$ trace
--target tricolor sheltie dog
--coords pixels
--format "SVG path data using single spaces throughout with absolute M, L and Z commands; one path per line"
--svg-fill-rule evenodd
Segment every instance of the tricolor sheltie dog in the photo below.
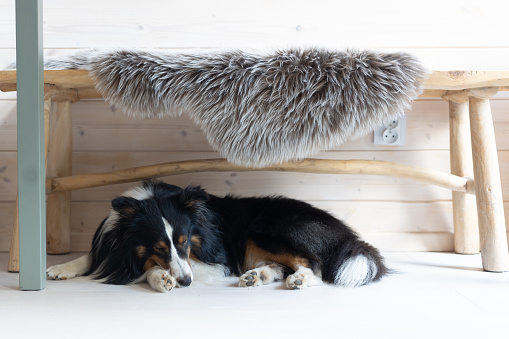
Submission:
M 378 280 L 388 272 L 384 261 L 378 250 L 360 239 L 358 235 L 342 222 L 329 214 L 304 202 L 282 197 L 240 198 L 231 196 L 219 197 L 207 193 L 199 187 L 191 186 L 184 189 L 158 181 L 150 180 L 112 200 L 112 209 L 95 233 L 90 253 L 67 263 L 51 267 L 46 271 L 50 279 L 67 279 L 82 275 L 88 275 L 112 284 L 127 284 L 147 280 L 152 288 L 161 292 L 169 291 L 176 286 L 189 286 L 194 278 L 189 259 L 209 264 L 217 264 L 224 268 L 225 273 L 239 276 L 239 287 L 254 287 L 286 279 L 286 286 L 291 289 L 301 289 L 324 281 L 338 286 L 353 287 L 361 286 Z

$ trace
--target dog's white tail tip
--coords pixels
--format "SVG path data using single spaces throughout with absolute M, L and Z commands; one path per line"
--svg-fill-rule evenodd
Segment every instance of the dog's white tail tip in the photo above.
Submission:
M 336 285 L 347 287 L 358 287 L 366 284 L 372 281 L 375 277 L 377 273 L 377 267 L 375 262 L 370 258 L 362 254 L 349 258 L 342 263 L 337 272 L 334 281 Z

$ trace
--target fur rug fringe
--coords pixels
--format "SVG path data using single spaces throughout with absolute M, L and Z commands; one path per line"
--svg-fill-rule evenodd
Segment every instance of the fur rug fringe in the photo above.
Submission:
M 111 104 L 131 115 L 149 117 L 188 114 L 201 128 L 211 145 L 231 163 L 253 167 L 263 167 L 310 156 L 320 151 L 333 149 L 354 138 L 370 132 L 385 121 L 401 114 L 422 91 L 421 80 L 426 78 L 428 71 L 412 56 L 405 53 L 382 53 L 370 51 L 337 51 L 322 49 L 291 49 L 262 53 L 248 52 L 239 50 L 189 53 L 134 50 L 96 50 L 81 50 L 72 55 L 50 59 L 45 64 L 45 69 L 88 69 L 95 80 L 97 88 Z

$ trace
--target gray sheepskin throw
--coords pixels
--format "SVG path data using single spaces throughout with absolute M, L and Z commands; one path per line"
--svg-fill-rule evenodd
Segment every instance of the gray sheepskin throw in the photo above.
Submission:
M 231 163 L 244 166 L 262 167 L 307 157 L 323 150 L 333 149 L 349 140 L 368 133 L 385 121 L 401 114 L 422 91 L 421 81 L 427 77 L 427 71 L 414 57 L 405 53 L 382 53 L 370 51 L 338 51 L 323 49 L 289 49 L 263 53 L 239 50 L 190 53 L 134 50 L 106 50 L 92 49 L 45 61 L 45 69 L 87 69 L 95 80 L 97 88 L 107 101 L 131 115 L 147 117 L 188 114 L 205 134 L 210 144 Z

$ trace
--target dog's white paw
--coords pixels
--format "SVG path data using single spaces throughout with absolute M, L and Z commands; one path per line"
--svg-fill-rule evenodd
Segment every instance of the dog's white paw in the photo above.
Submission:
M 276 281 L 283 279 L 283 266 L 276 264 L 270 264 L 272 265 L 267 265 L 250 270 L 246 271 L 239 279 L 239 287 L 254 287 L 269 284 Z
M 308 287 L 308 278 L 306 274 L 296 273 L 289 275 L 286 280 L 286 286 L 290 289 L 302 289 Z
M 61 264 L 49 267 L 46 272 L 49 279 L 58 280 L 63 280 L 70 279 L 75 277 L 80 276 L 86 273 L 90 266 L 90 259 L 89 255 L 83 255 L 83 256 L 63 264 Z
M 290 274 L 286 279 L 286 287 L 287 287 L 292 290 L 300 290 L 307 287 L 317 285 L 317 282 L 314 280 L 318 280 L 314 275 L 310 275 L 305 273 L 301 273 L 295 272 L 294 274 Z
M 147 279 L 151 287 L 155 290 L 159 292 L 166 292 L 170 291 L 174 287 L 178 285 L 176 279 L 171 276 L 168 271 L 163 270 L 159 269 L 150 274 L 150 275 Z
M 242 287 L 254 287 L 262 285 L 266 277 L 263 274 L 263 272 L 259 272 L 255 269 L 247 271 L 239 278 L 239 286 Z
M 48 278 L 54 280 L 63 280 L 70 279 L 75 277 L 79 274 L 78 273 L 74 268 L 67 264 L 59 264 L 61 265 L 57 265 L 49 267 L 46 272 Z
M 312 286 L 318 285 L 322 283 L 321 277 L 321 273 L 319 271 L 317 276 L 311 269 L 306 267 L 300 266 L 297 271 L 287 277 L 286 284 L 287 288 L 292 289 L 303 289 Z

